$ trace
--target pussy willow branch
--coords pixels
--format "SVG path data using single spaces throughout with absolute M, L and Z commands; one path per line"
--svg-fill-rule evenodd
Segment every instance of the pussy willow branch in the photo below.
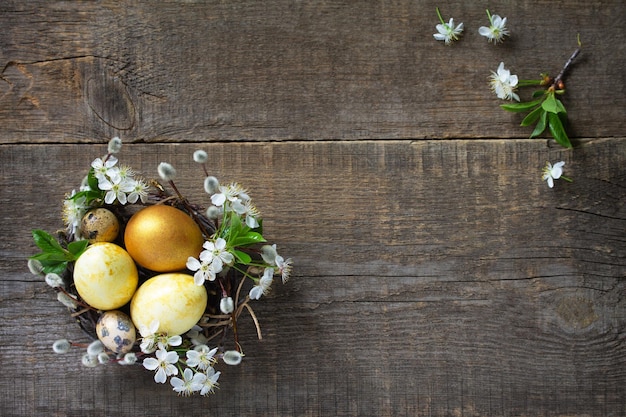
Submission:
M 555 78 L 552 84 L 554 86 L 558 86 L 567 71 L 573 62 L 580 52 L 581 48 L 579 45 L 569 58 L 558 75 Z

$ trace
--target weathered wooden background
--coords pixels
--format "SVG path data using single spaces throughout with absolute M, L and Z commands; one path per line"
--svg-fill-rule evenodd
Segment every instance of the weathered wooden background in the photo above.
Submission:
M 0 415 L 7 416 L 626 416 L 626 33 L 624 0 L 445 2 L 409 0 L 383 1 L 29 1 L 0 1 L 0 208 L 2 217 L 0 319 Z M 192 200 L 203 201 L 202 174 L 190 157 L 197 148 L 208 150 L 214 174 L 224 181 L 238 180 L 248 187 L 264 215 L 267 236 L 297 262 L 293 279 L 255 306 L 265 337 L 257 342 L 251 321 L 241 321 L 246 359 L 240 367 L 222 368 L 221 389 L 212 397 L 181 398 L 139 366 L 82 368 L 79 349 L 65 355 L 52 354 L 51 342 L 60 337 L 88 341 L 45 284 L 27 272 L 25 259 L 35 252 L 29 230 L 60 228 L 61 199 L 79 182 L 93 158 L 103 153 L 108 139 L 118 134 L 126 143 L 120 159 L 151 177 L 160 161 L 171 162 L 178 169 L 181 187 Z M 520 116 L 503 112 L 486 81 L 501 61 L 521 78 L 534 78 L 541 72 L 557 73 L 575 47 L 578 33 L 584 49 L 566 80 L 573 150 L 562 149 L 546 138 L 527 140 L 530 130 L 519 127 Z M 488 44 L 476 31 L 486 23 L 485 8 L 508 18 L 512 36 L 503 45 Z M 462 40 L 449 47 L 433 40 L 437 5 L 446 17 L 466 23 Z M 542 166 L 562 159 L 573 184 L 560 181 L 551 190 L 540 180 Z

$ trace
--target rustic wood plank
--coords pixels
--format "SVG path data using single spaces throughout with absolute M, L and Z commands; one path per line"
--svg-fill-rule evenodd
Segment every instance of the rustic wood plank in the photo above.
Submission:
M 517 126 L 521 118 L 498 109 L 499 103 L 488 89 L 487 78 L 501 61 L 523 78 L 534 78 L 541 72 L 557 73 L 576 45 L 576 35 L 580 33 L 584 50 L 570 75 L 565 101 L 570 113 L 572 137 L 623 136 L 622 121 L 626 114 L 625 31 L 626 10 L 622 0 L 553 2 L 544 0 L 490 3 L 491 10 L 508 17 L 512 37 L 500 46 L 489 45 L 476 31 L 487 22 L 483 4 L 443 5 L 433 1 L 371 2 L 367 1 L 299 2 L 280 0 L 268 2 L 172 1 L 155 4 L 129 1 L 76 2 L 10 1 L 0 4 L 0 24 L 4 30 L 0 45 L 0 115 L 4 124 L 0 134 L 1 142 L 91 142 L 122 134 L 128 141 L 153 142 L 271 140 L 466 138 L 524 138 L 530 130 Z M 437 5 L 443 13 L 465 23 L 466 33 L 460 42 L 449 48 L 433 40 Z
M 242 332 L 247 358 L 241 367 L 224 369 L 219 392 L 209 399 L 176 397 L 169 387 L 155 385 L 149 372 L 142 369 L 110 366 L 87 369 L 80 367 L 80 349 L 63 356 L 52 354 L 49 344 L 60 335 L 79 341 L 87 340 L 44 284 L 25 270 L 25 258 L 35 250 L 28 234 L 34 226 L 52 230 L 60 225 L 60 202 L 65 192 L 78 182 L 92 159 L 104 151 L 104 145 L 0 145 L 0 208 L 3 220 L 0 250 L 3 255 L 0 300 L 0 362 L 5 366 L 0 380 L 1 415 L 133 416 L 138 415 L 273 415 L 333 415 L 616 416 L 626 411 L 626 308 L 625 178 L 626 138 L 589 139 L 573 152 L 557 148 L 542 140 L 484 140 L 162 144 L 126 145 L 119 158 L 149 176 L 161 160 L 173 163 L 179 171 L 179 186 L 194 200 L 202 198 L 201 171 L 190 159 L 197 146 L 209 151 L 213 170 L 220 179 L 243 181 L 263 213 L 268 237 L 297 261 L 294 278 L 254 307 L 263 325 L 264 339 L 256 342 L 252 322 L 243 321 Z M 571 184 L 559 180 L 552 191 L 541 181 L 540 171 L 546 161 L 566 160 L 566 174 L 575 179 Z

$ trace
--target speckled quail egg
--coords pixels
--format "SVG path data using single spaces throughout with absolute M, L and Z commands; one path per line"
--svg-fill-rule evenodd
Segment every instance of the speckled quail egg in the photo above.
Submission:
M 101 242 L 113 242 L 118 236 L 120 228 L 119 222 L 114 213 L 107 209 L 103 208 L 97 208 L 88 211 L 83 217 L 81 221 L 81 236 L 86 239 L 88 239 L 90 243 Z
M 136 339 L 136 334 L 135 327 L 129 316 L 118 310 L 112 310 L 102 314 L 96 324 L 96 333 L 99 339 L 106 348 L 116 353 L 126 353 L 131 350 Z

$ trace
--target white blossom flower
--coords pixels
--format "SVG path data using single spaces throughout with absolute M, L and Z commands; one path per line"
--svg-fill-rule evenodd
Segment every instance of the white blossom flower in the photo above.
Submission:
M 205 344 L 208 342 L 208 338 L 202 333 L 202 329 L 199 325 L 194 325 L 186 334 L 186 335 L 191 341 L 192 345 L 197 346 Z
M 248 227 L 252 229 L 258 228 L 259 224 L 256 218 L 258 217 L 259 213 L 258 209 L 252 204 L 249 198 L 245 200 L 238 199 L 232 202 L 232 208 L 236 213 L 245 218 L 245 222 Z
M 188 350 L 186 353 L 187 360 L 186 362 L 188 366 L 196 368 L 203 371 L 208 369 L 214 365 L 216 361 L 215 357 L 214 357 L 217 352 L 217 348 L 211 349 L 206 345 L 198 345 L 192 350 Z
M 214 281 L 216 278 L 215 265 L 210 261 L 204 261 L 200 262 L 197 258 L 189 257 L 186 263 L 186 267 L 191 271 L 195 271 L 194 276 L 194 283 L 199 286 L 203 285 L 206 280 L 210 281 Z
M 148 199 L 148 186 L 143 179 L 137 179 L 132 182 L 133 187 L 127 197 L 128 202 L 132 204 L 136 203 L 139 199 L 144 205 Z
M 250 290 L 249 295 L 250 299 L 254 299 L 256 300 L 260 299 L 262 295 L 266 295 L 268 293 L 273 280 L 274 268 L 265 268 L 263 276 L 259 279 L 256 285 Z
M 232 202 L 241 197 L 240 195 L 247 197 L 246 190 L 237 183 L 233 183 L 227 186 L 219 186 L 218 190 L 221 192 L 212 195 L 211 198 L 212 204 L 219 207 L 223 206 L 227 201 Z
M 200 391 L 206 378 L 206 375 L 202 373 L 194 373 L 192 369 L 186 368 L 183 372 L 183 379 L 176 377 L 172 377 L 170 381 L 174 391 L 176 391 L 179 395 L 188 396 L 197 391 Z
M 243 354 L 235 350 L 229 350 L 224 352 L 222 356 L 222 358 L 226 364 L 234 366 L 238 365 L 242 362 Z
M 283 283 L 286 283 L 290 277 L 292 268 L 292 261 L 291 257 L 285 260 L 281 255 L 276 255 L 275 261 L 278 271 L 281 276 Z
M 221 238 L 218 238 L 214 241 L 205 241 L 203 245 L 204 251 L 201 252 L 200 259 L 203 262 L 209 262 L 213 264 L 213 270 L 216 274 L 222 271 L 224 264 L 228 265 L 232 265 L 234 261 L 234 255 L 227 250 L 226 247 L 227 243 L 225 239 Z
M 115 179 L 119 176 L 119 167 L 114 166 L 118 163 L 117 157 L 111 155 L 103 161 L 101 158 L 97 158 L 92 162 L 91 166 L 94 170 L 94 175 L 99 181 L 106 178 Z
M 554 180 L 562 177 L 563 171 L 563 166 L 566 164 L 563 160 L 552 165 L 549 161 L 543 169 L 543 174 L 542 179 L 545 180 L 550 188 L 553 188 L 554 184 Z
M 112 204 L 117 199 L 123 206 L 128 202 L 127 193 L 130 193 L 134 191 L 134 186 L 133 182 L 127 178 L 124 179 L 119 175 L 114 178 L 110 178 L 99 179 L 98 186 L 100 190 L 107 191 L 104 200 L 106 204 Z
M 488 9 L 487 13 L 490 23 L 490 27 L 482 26 L 479 29 L 479 34 L 488 38 L 488 41 L 496 43 L 503 41 L 504 37 L 509 35 L 509 30 L 505 27 L 507 20 L 506 16 L 503 18 L 498 15 L 491 15 Z
M 63 220 L 65 224 L 70 230 L 71 233 L 75 235 L 79 235 L 79 229 L 82 218 L 87 210 L 86 197 L 84 196 L 73 198 L 76 192 L 72 191 L 71 195 L 64 200 L 63 205 Z
M 463 23 L 461 23 L 455 27 L 453 18 L 450 18 L 449 22 L 446 24 L 442 17 L 438 8 L 437 7 L 437 12 L 439 19 L 441 23 L 436 25 L 436 30 L 439 32 L 434 34 L 433 35 L 436 40 L 444 41 L 446 45 L 448 45 L 457 40 L 463 31 Z
M 140 345 L 140 348 L 143 353 L 152 353 L 157 349 L 157 345 L 159 340 L 158 329 L 160 324 L 158 320 L 153 320 L 147 327 L 143 325 L 139 325 L 139 331 L 142 337 L 142 341 Z
M 504 63 L 501 62 L 496 72 L 492 72 L 490 79 L 491 88 L 496 94 L 498 98 L 503 99 L 515 100 L 520 101 L 519 96 L 514 92 L 518 84 L 518 79 L 517 75 L 511 75 L 510 71 L 504 68 Z
M 149 357 L 144 359 L 143 364 L 144 367 L 149 370 L 156 370 L 154 378 L 155 382 L 160 383 L 165 383 L 167 379 L 167 376 L 176 375 L 178 374 L 178 370 L 175 365 L 179 359 L 178 353 L 174 351 L 169 352 L 161 347 L 155 352 L 156 358 Z
M 205 374 L 206 377 L 203 382 L 201 387 L 200 394 L 204 396 L 210 393 L 214 393 L 214 389 L 218 387 L 218 380 L 222 372 L 217 372 L 212 368 L 208 368 Z

